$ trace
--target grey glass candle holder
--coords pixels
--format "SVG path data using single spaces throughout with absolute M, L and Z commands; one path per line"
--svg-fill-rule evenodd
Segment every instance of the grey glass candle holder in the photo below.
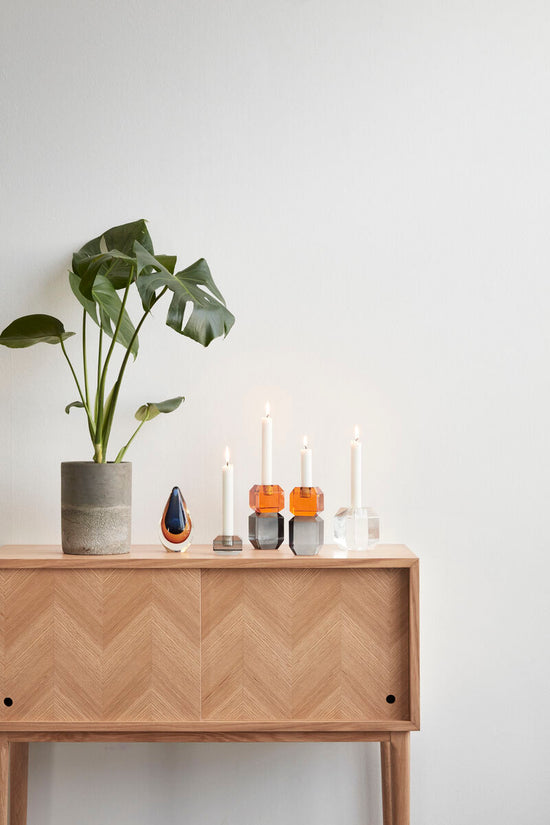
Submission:
M 317 555 L 324 542 L 324 520 L 318 515 L 314 516 L 294 516 L 289 522 L 289 544 L 291 549 L 295 555 Z
M 239 536 L 233 535 L 218 535 L 213 541 L 213 550 L 216 552 L 223 552 L 225 553 L 238 552 L 242 551 L 242 540 Z
M 254 548 L 263 550 L 274 549 L 278 549 L 284 539 L 284 519 L 280 512 L 272 513 L 262 513 L 254 512 L 249 515 L 249 540 Z
M 366 550 L 376 545 L 380 538 L 380 517 L 372 507 L 342 507 L 335 515 L 333 524 L 334 540 L 339 547 L 348 550 Z

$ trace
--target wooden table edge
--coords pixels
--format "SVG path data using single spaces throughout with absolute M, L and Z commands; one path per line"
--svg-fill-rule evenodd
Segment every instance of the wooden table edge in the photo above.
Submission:
M 343 551 L 333 545 L 325 545 L 317 556 L 295 556 L 286 544 L 276 551 L 259 551 L 246 546 L 240 554 L 232 555 L 215 554 L 210 545 L 194 545 L 187 552 L 179 553 L 168 552 L 156 545 L 134 545 L 130 553 L 118 555 L 76 556 L 63 554 L 61 548 L 55 545 L 23 545 L 5 545 L 0 547 L 0 569 L 44 568 L 49 569 L 114 569 L 137 568 L 151 569 L 268 568 L 386 568 L 390 567 L 409 568 L 415 565 L 419 559 L 403 544 L 380 544 L 368 551 Z

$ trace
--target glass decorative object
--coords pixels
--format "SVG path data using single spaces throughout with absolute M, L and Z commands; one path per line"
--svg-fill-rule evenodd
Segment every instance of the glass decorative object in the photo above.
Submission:
M 334 539 L 337 545 L 343 549 L 361 551 L 374 546 L 380 540 L 380 517 L 371 507 L 342 507 L 336 514 L 333 521 Z
M 160 524 L 160 539 L 162 544 L 168 551 L 181 552 L 186 550 L 190 544 L 192 524 L 190 515 L 180 489 L 176 486 L 172 490 L 163 512 Z
M 233 535 L 218 535 L 213 542 L 213 550 L 216 552 L 230 553 L 242 551 L 242 540 L 239 536 Z
M 324 520 L 317 514 L 324 510 L 324 495 L 319 487 L 305 487 L 294 487 L 291 493 L 289 506 L 293 516 L 289 523 L 289 545 L 295 555 L 317 555 L 324 542 Z
M 284 493 L 282 489 L 279 485 L 265 485 L 255 485 L 250 489 L 249 496 L 249 503 L 251 508 L 257 512 L 266 513 L 275 513 L 281 511 L 284 507 Z
M 324 495 L 322 491 L 319 487 L 295 487 L 290 494 L 289 508 L 295 516 L 314 516 L 318 513 L 324 511 Z
M 255 549 L 268 550 L 278 549 L 284 540 L 284 519 L 281 513 L 270 513 L 252 512 L 249 517 L 249 539 L 252 545 Z
M 324 520 L 318 515 L 313 517 L 309 516 L 294 516 L 289 523 L 289 544 L 292 550 L 295 555 L 317 555 L 324 542 Z

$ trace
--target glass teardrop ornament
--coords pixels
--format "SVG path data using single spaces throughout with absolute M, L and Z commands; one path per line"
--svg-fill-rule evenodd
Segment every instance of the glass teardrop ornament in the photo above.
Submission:
M 189 543 L 192 526 L 191 518 L 184 499 L 179 488 L 176 485 L 172 490 L 164 509 L 160 524 L 161 542 L 167 549 L 172 550 L 181 551 L 187 547 Z

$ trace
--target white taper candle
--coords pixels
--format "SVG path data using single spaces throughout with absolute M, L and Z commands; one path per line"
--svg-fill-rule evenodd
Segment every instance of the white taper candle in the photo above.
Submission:
M 301 487 L 313 487 L 312 476 L 312 450 L 309 448 L 307 436 L 304 436 L 303 443 L 303 447 L 301 450 Z
M 356 425 L 355 429 L 354 438 L 351 442 L 351 506 L 354 508 L 360 508 L 362 505 L 362 455 L 361 451 L 362 447 L 359 438 L 359 429 Z
M 261 443 L 262 447 L 261 476 L 261 485 L 272 485 L 272 420 L 270 414 L 270 405 L 266 402 L 266 415 L 262 419 Z
M 222 468 L 222 535 L 231 537 L 234 533 L 234 470 L 233 465 L 229 463 L 229 448 L 226 446 L 225 460 L 225 464 Z

